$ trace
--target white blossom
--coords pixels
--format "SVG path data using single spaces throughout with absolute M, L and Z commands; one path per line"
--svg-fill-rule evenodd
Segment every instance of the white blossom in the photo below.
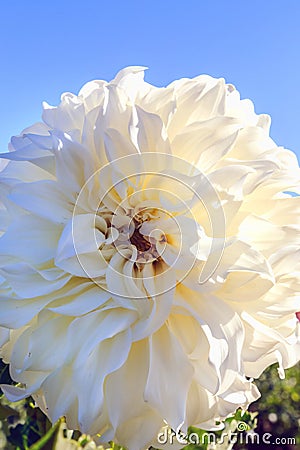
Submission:
M 31 395 L 52 422 L 65 415 L 69 428 L 100 437 L 101 442 L 115 441 L 131 450 L 138 450 L 157 444 L 157 435 L 166 424 L 173 429 L 186 431 L 190 424 L 209 429 L 239 407 L 245 408 L 260 395 L 252 380 L 273 363 L 278 362 L 280 375 L 299 359 L 295 312 L 299 311 L 300 259 L 299 235 L 300 197 L 290 194 L 299 192 L 300 173 L 296 157 L 292 152 L 277 146 L 269 136 L 269 116 L 256 114 L 250 100 L 241 100 L 234 86 L 208 76 L 177 80 L 163 89 L 143 82 L 143 67 L 130 67 L 121 71 L 112 82 L 93 81 L 86 84 L 77 95 L 64 93 L 58 108 L 44 104 L 43 121 L 24 130 L 21 135 L 12 138 L 9 152 L 3 155 L 1 178 L 0 299 L 0 355 L 10 366 L 11 376 L 19 385 L 2 387 L 11 402 Z

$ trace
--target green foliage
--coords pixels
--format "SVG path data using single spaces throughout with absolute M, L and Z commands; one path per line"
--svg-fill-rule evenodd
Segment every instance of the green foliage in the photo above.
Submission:
M 35 408 L 33 400 L 30 398 L 10 404 L 1 391 L 0 396 L 0 449 L 13 450 L 27 450 L 36 442 L 46 435 L 47 433 L 52 427 L 51 423 L 41 411 L 37 408 Z M 0 384 L 13 384 L 12 380 L 9 374 L 8 366 L 1 361 L 0 362 Z M 44 450 L 52 450 L 51 442 L 48 445 L 43 447 Z
M 4 395 L 1 399 L 1 410 L 3 413 L 1 419 L 2 430 L 5 434 L 6 438 L 6 445 L 1 447 L 10 450 L 28 450 L 36 442 L 46 435 L 52 428 L 51 424 L 44 414 L 39 409 L 34 407 L 32 400 L 28 399 L 8 405 Z M 51 450 L 53 446 L 49 445 L 42 448 L 45 450 Z
M 250 406 L 250 410 L 259 412 L 256 432 L 262 435 L 265 433 L 271 433 L 274 444 L 270 445 L 260 445 L 258 450 L 270 450 L 270 446 L 274 450 L 295 450 L 300 448 L 300 362 L 297 365 L 285 371 L 285 379 L 279 381 L 276 364 L 267 369 L 256 382 L 261 394 L 261 398 Z M 288 439 L 294 438 L 296 441 L 296 445 L 286 443 Z M 244 449 L 241 445 L 237 450 Z M 276 440 L 281 443 L 276 444 Z

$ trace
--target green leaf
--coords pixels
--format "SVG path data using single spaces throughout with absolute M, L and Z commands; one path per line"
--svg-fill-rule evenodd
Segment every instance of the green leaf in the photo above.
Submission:
M 19 417 L 20 415 L 17 411 L 9 406 L 0 404 L 0 420 L 6 419 L 9 417 L 14 416 Z

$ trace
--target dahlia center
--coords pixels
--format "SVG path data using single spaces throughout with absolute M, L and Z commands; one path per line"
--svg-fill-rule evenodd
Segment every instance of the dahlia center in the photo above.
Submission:
M 138 228 L 135 228 L 133 233 L 130 238 L 130 242 L 135 246 L 139 253 L 140 252 L 144 252 L 148 251 L 151 247 L 151 243 L 142 235 L 140 233 Z
M 113 242 L 118 252 L 124 254 L 123 250 L 127 248 L 131 248 L 133 252 L 133 260 L 137 263 L 150 263 L 160 258 L 161 254 L 157 249 L 157 243 L 166 243 L 166 238 L 164 232 L 156 227 L 155 224 L 157 220 L 162 218 L 167 213 L 151 208 L 143 208 L 143 210 L 137 212 L 133 211 L 127 215 L 115 215 L 112 221 L 112 225 L 118 232 L 118 238 Z M 151 230 L 149 233 L 145 233 L 142 225 L 147 224 L 151 225 Z

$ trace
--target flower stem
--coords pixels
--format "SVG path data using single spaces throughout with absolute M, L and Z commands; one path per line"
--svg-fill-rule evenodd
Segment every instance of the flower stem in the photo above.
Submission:
M 44 445 L 48 442 L 59 427 L 61 423 L 61 419 L 59 419 L 54 425 L 54 426 L 49 429 L 45 435 L 31 446 L 30 446 L 28 450 L 38 450 L 42 449 Z

